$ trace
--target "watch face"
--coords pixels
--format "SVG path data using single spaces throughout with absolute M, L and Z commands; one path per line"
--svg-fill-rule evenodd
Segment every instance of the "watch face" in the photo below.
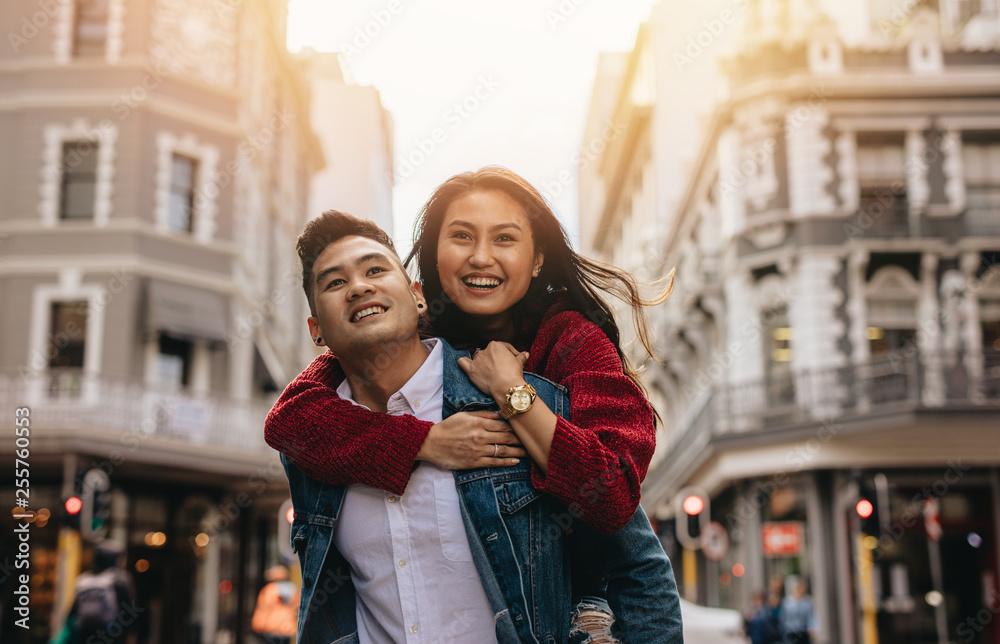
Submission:
M 520 390 L 514 392 L 511 397 L 511 404 L 513 408 L 519 411 L 523 411 L 529 408 L 531 401 L 531 395 L 526 391 Z

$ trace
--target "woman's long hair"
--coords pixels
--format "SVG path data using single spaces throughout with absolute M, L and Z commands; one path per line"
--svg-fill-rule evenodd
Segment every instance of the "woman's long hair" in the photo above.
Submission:
M 528 344 L 534 337 L 546 312 L 558 301 L 583 314 L 600 328 L 614 344 L 626 374 L 642 388 L 637 376 L 621 346 L 619 328 L 612 310 L 600 293 L 611 293 L 631 308 L 638 338 L 649 356 L 655 356 L 649 340 L 643 309 L 667 300 L 673 285 L 672 272 L 667 286 L 658 297 L 648 301 L 641 297 L 637 283 L 629 273 L 615 267 L 583 257 L 572 250 L 566 233 L 539 192 L 520 176 L 503 167 L 489 166 L 475 172 L 466 172 L 453 176 L 438 187 L 420 211 L 415 226 L 413 247 L 405 262 L 408 268 L 415 257 L 429 308 L 428 315 L 435 334 L 445 337 L 457 345 L 467 348 L 484 346 L 490 339 L 478 335 L 475 320 L 452 303 L 443 290 L 437 268 L 437 248 L 445 213 L 452 202 L 470 192 L 500 190 L 521 205 L 531 224 L 535 248 L 544 252 L 544 261 L 538 276 L 531 280 L 527 293 L 511 310 L 515 331 L 520 334 L 514 344 Z

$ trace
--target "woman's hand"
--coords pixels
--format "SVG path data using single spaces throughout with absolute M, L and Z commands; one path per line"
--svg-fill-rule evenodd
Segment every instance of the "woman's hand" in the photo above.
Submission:
M 432 426 L 417 455 L 417 460 L 425 460 L 445 469 L 458 470 L 486 467 L 512 466 L 518 464 L 518 458 L 527 455 L 516 435 L 512 432 L 509 424 L 501 419 L 498 413 L 490 411 L 460 412 Z
M 459 358 L 458 363 L 477 387 L 491 396 L 501 408 L 506 404 L 507 393 L 512 386 L 525 384 L 523 367 L 528 358 L 528 352 L 520 352 L 507 342 L 493 341 L 483 350 L 476 353 L 473 358 Z M 548 459 L 558 418 L 541 399 L 536 399 L 528 411 L 513 416 L 509 421 L 515 433 L 522 443 L 528 455 L 544 474 L 547 470 Z
M 524 383 L 523 367 L 528 358 L 528 352 L 520 352 L 508 343 L 494 340 L 484 349 L 476 352 L 472 359 L 464 357 L 458 359 L 458 363 L 476 387 L 493 397 L 499 405 L 503 405 L 510 387 Z

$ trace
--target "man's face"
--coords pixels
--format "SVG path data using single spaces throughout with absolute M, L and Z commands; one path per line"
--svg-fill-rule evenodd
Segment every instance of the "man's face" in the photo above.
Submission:
M 359 236 L 349 236 L 328 245 L 317 258 L 313 266 L 313 291 L 316 314 L 308 319 L 311 336 L 322 346 L 329 346 L 337 356 L 352 355 L 359 351 L 369 351 L 373 348 L 385 349 L 387 343 L 409 341 L 417 337 L 418 301 L 424 302 L 419 283 L 412 281 L 389 249 L 374 240 Z

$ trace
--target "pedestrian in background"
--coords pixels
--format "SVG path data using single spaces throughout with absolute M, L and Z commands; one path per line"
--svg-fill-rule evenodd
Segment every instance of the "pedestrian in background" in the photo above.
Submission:
M 138 610 L 135 606 L 135 592 L 131 577 L 128 572 L 121 568 L 122 548 L 112 540 L 106 540 L 95 547 L 91 571 L 85 572 L 77 577 L 74 587 L 74 601 L 62 633 L 55 641 L 61 644 L 83 644 L 100 641 L 110 644 L 124 644 L 130 640 L 130 634 L 134 632 Z
M 817 621 L 814 603 L 812 597 L 807 594 L 806 582 L 800 578 L 793 582 L 792 594 L 785 597 L 781 604 L 780 619 L 783 642 L 790 644 L 810 644 L 817 628 Z
M 292 635 L 296 634 L 299 597 L 299 590 L 289 579 L 289 571 L 285 566 L 279 565 L 268 569 L 264 575 L 266 583 L 259 594 L 251 625 L 252 630 L 267 644 L 289 644 Z
M 753 593 L 753 605 L 746 615 L 745 620 L 746 632 L 752 644 L 775 644 L 781 640 L 777 607 L 765 602 L 765 593 L 761 589 Z M 774 598 L 772 593 L 769 599 Z

